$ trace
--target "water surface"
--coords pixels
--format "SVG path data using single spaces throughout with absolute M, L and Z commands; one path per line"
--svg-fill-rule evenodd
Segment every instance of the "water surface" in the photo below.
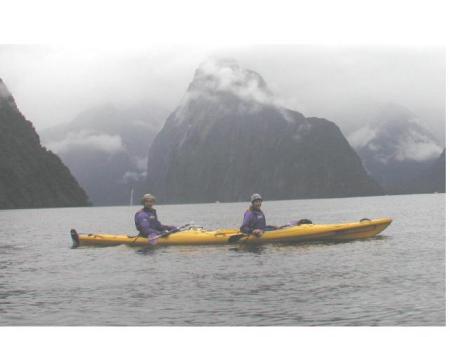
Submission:
M 273 244 L 246 249 L 235 246 L 208 246 L 160 247 L 154 249 L 120 246 L 116 247 L 71 249 L 70 228 L 76 228 L 79 232 L 136 234 L 131 220 L 138 207 L 104 207 L 0 211 L 0 325 L 62 325 L 237 326 L 273 325 L 306 326 L 376 325 L 392 326 L 445 325 L 445 194 L 417 195 L 263 202 L 263 209 L 269 223 L 279 225 L 295 219 L 308 218 L 317 223 L 349 222 L 363 218 L 392 217 L 395 222 L 376 238 L 340 243 L 317 243 L 282 245 Z M 183 224 L 193 220 L 198 225 L 213 229 L 240 225 L 247 203 L 222 203 L 217 204 L 175 205 L 156 206 L 160 219 L 167 224 Z

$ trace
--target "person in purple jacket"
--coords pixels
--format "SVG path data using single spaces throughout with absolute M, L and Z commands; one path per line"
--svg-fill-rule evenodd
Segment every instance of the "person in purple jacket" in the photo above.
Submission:
M 135 225 L 141 236 L 148 237 L 149 243 L 153 245 L 155 237 L 163 234 L 168 231 L 173 231 L 177 229 L 177 227 L 173 226 L 162 225 L 158 219 L 156 211 L 153 207 L 156 201 L 156 199 L 153 195 L 149 194 L 145 194 L 142 199 L 143 208 L 135 214 Z
M 265 217 L 264 213 L 261 211 L 261 207 L 263 199 L 259 194 L 255 193 L 250 197 L 251 204 L 249 209 L 245 212 L 242 226 L 240 228 L 241 233 L 256 235 L 254 236 L 260 237 L 264 232 L 267 229 Z M 270 230 L 274 229 L 273 226 L 270 226 Z

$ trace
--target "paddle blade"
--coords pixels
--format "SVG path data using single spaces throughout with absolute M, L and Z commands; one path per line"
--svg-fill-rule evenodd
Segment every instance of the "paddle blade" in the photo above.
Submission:
M 248 235 L 246 234 L 238 234 L 236 235 L 230 236 L 229 240 L 228 238 L 228 243 L 235 243 L 237 242 L 244 237 L 248 237 Z
M 80 246 L 80 243 L 79 236 L 76 230 L 72 228 L 70 232 L 73 243 L 72 248 L 76 248 Z

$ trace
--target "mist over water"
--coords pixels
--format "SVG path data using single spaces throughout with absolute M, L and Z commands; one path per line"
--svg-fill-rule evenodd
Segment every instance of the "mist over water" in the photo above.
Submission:
M 371 239 L 337 243 L 315 243 L 288 245 L 271 244 L 255 248 L 245 248 L 237 246 L 177 246 L 148 249 L 126 247 L 90 248 L 70 249 L 70 228 L 76 228 L 79 232 L 135 234 L 133 216 L 138 207 L 105 207 L 0 211 L 0 233 L 3 239 L 0 245 L 0 325 L 64 325 L 235 326 L 273 325 L 278 326 L 345 326 L 349 325 L 378 326 L 416 326 L 445 325 L 445 194 L 353 198 L 277 201 L 263 202 L 263 209 L 270 224 L 284 225 L 292 219 L 308 218 L 317 223 L 333 223 L 388 216 L 395 220 L 381 235 Z M 156 205 L 160 219 L 166 224 L 182 224 L 194 220 L 197 225 L 210 229 L 239 226 L 248 203 L 222 203 L 217 204 L 173 205 Z

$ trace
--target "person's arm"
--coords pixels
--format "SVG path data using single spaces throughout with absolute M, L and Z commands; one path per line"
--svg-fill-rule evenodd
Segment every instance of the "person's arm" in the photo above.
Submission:
M 176 229 L 177 228 L 176 226 L 164 225 L 160 222 L 157 215 L 156 210 L 155 211 L 155 216 L 154 225 L 155 229 L 159 230 L 160 231 L 171 231 Z
M 162 225 L 160 226 L 164 229 L 162 230 L 172 231 L 178 228 L 176 226 L 166 225 Z
M 135 223 L 137 227 L 149 227 L 150 223 L 149 225 L 148 217 L 142 212 L 138 212 L 135 216 Z
M 141 234 L 145 235 L 149 235 L 150 231 L 151 233 L 151 228 L 149 220 L 147 215 L 143 212 L 137 212 L 135 216 L 135 224 L 137 229 Z
M 252 228 L 251 228 L 253 220 L 253 216 L 252 212 L 248 211 L 245 211 L 243 222 L 240 228 L 240 231 L 244 233 L 249 234 L 252 232 Z

